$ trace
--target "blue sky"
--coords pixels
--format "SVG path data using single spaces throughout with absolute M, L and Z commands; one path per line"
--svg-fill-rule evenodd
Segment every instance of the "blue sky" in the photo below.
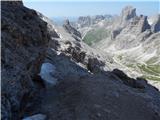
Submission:
M 40 12 L 49 17 L 61 17 L 66 16 L 64 17 L 79 16 L 91 15 L 106 14 L 120 14 L 122 8 L 126 6 L 127 5 L 131 5 L 137 9 L 137 14 L 152 15 L 156 15 L 154 14 L 160 13 L 160 1 L 158 0 L 122 0 L 124 1 L 118 0 L 98 0 L 74 0 L 51 0 L 29 0 L 31 1 L 24 0 L 24 5 L 28 7 L 36 10 Z

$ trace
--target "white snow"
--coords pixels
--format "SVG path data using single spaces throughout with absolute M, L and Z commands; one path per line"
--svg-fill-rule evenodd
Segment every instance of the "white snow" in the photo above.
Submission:
M 43 80 L 47 83 L 52 84 L 50 85 L 54 85 L 57 83 L 57 79 L 54 77 L 55 71 L 56 73 L 56 68 L 53 64 L 49 63 L 43 63 L 41 67 L 40 75 Z

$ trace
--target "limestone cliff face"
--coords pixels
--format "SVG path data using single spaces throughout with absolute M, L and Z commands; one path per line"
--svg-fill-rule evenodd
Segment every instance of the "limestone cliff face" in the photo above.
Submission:
M 160 30 L 160 14 L 156 15 L 155 19 L 152 25 L 151 26 L 152 31 L 155 32 L 159 32 Z
M 1 26 L 2 34 L 1 32 L 2 40 L 2 55 L 1 59 L 2 65 L 2 120 L 10 120 L 14 115 L 14 119 L 19 119 L 20 115 L 19 111 L 25 109 L 28 105 L 26 100 L 30 100 L 30 99 L 34 98 L 34 94 L 36 91 L 36 84 L 33 82 L 35 77 L 39 72 L 41 64 L 44 59 L 47 46 L 49 38 L 47 31 L 46 23 L 40 19 L 35 11 L 24 7 L 21 1 L 17 2 L 5 1 L 1 1 L 1 13 L 2 11 L 1 18 Z M 22 108 L 22 100 L 25 104 Z
M 127 21 L 135 17 L 136 17 L 136 9 L 131 6 L 125 6 L 127 7 L 123 8 L 121 15 L 121 23 L 124 23 L 125 25 L 126 21 Z
M 68 33 L 72 34 L 72 35 L 75 39 L 80 40 L 81 38 L 81 33 L 75 29 L 75 28 L 71 26 L 69 20 L 66 20 L 64 24 L 63 25 L 63 26 Z
M 141 15 L 140 18 L 139 22 L 138 27 L 140 30 L 140 32 L 143 32 L 147 30 L 148 29 L 150 29 L 150 26 L 147 20 L 147 16 L 145 16 Z

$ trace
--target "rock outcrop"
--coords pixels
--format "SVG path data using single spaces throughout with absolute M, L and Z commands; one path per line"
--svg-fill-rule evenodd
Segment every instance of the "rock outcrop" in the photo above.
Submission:
M 75 29 L 75 28 L 71 26 L 69 20 L 66 20 L 63 25 L 63 26 L 68 33 L 72 34 L 73 37 L 78 40 L 81 39 L 81 33 Z M 77 37 L 78 37 L 78 38 L 77 39 Z
M 129 33 L 133 35 L 136 35 L 137 37 L 137 33 L 139 35 L 141 33 L 147 31 L 145 30 L 150 30 L 151 27 L 150 26 L 147 19 L 147 16 L 142 15 L 138 16 L 136 14 L 136 8 L 133 8 L 132 6 L 129 6 L 125 7 L 122 11 L 122 12 L 120 16 L 121 21 L 116 22 L 118 23 L 113 23 L 115 24 L 114 27 L 114 28 L 111 33 L 111 38 L 114 39 L 120 34 L 121 31 L 122 33 L 121 35 L 129 34 Z
M 135 17 L 136 15 L 136 8 L 135 8 L 131 6 L 126 6 L 126 7 L 122 9 L 122 19 L 124 20 L 128 20 Z
M 151 28 L 152 32 L 154 32 L 155 33 L 160 31 L 160 15 L 157 15 L 154 21 L 153 20 L 153 25 L 152 23 Z
M 24 7 L 22 1 L 1 1 L 1 29 L 2 55 L 1 59 L 2 65 L 1 69 L 2 71 L 1 75 L 2 85 L 2 120 L 9 120 L 14 119 L 18 120 L 26 109 L 31 108 L 32 104 L 33 105 L 31 101 L 36 98 L 36 91 L 37 86 L 34 81 L 34 79 L 40 71 L 41 64 L 45 58 L 45 54 L 48 42 L 49 41 L 47 29 L 47 24 L 38 17 L 36 11 Z
M 138 25 L 139 26 L 137 26 L 141 33 L 142 32 L 143 32 L 147 30 L 148 29 L 150 29 L 150 26 L 147 20 L 147 16 L 145 16 L 141 15 L 140 18 Z
M 121 15 L 121 23 L 124 24 L 129 20 L 135 17 L 136 17 L 136 8 L 134 8 L 131 6 L 125 6 L 127 7 L 123 8 Z
M 117 28 L 111 32 L 111 38 L 112 40 L 116 38 L 117 34 L 118 36 L 122 30 L 122 28 Z

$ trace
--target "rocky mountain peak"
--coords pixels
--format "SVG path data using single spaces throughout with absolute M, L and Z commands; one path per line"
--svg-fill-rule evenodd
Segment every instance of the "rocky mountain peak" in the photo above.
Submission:
M 145 30 L 150 29 L 150 26 L 147 19 L 147 16 L 141 15 L 140 16 L 140 20 L 139 21 L 138 28 L 140 28 L 140 32 L 144 32 Z
M 82 27 L 89 26 L 92 24 L 91 19 L 91 17 L 89 16 L 80 16 L 78 19 L 77 23 L 79 24 L 78 27 Z
M 122 9 L 121 18 L 122 18 L 122 22 L 130 19 L 135 17 L 136 15 L 136 8 L 135 8 L 131 6 L 126 6 L 126 7 Z
M 151 28 L 152 32 L 159 32 L 160 30 L 160 14 L 159 14 L 157 15 L 156 15 L 152 25 L 151 24 Z
M 64 22 L 64 25 L 70 25 L 70 22 L 67 18 Z
M 72 34 L 72 35 L 76 40 L 80 40 L 78 39 L 81 38 L 81 33 L 78 31 L 72 26 L 71 25 L 69 20 L 67 18 L 67 21 L 66 19 L 63 25 L 63 26 L 68 33 Z M 78 37 L 80 38 L 77 38 Z

